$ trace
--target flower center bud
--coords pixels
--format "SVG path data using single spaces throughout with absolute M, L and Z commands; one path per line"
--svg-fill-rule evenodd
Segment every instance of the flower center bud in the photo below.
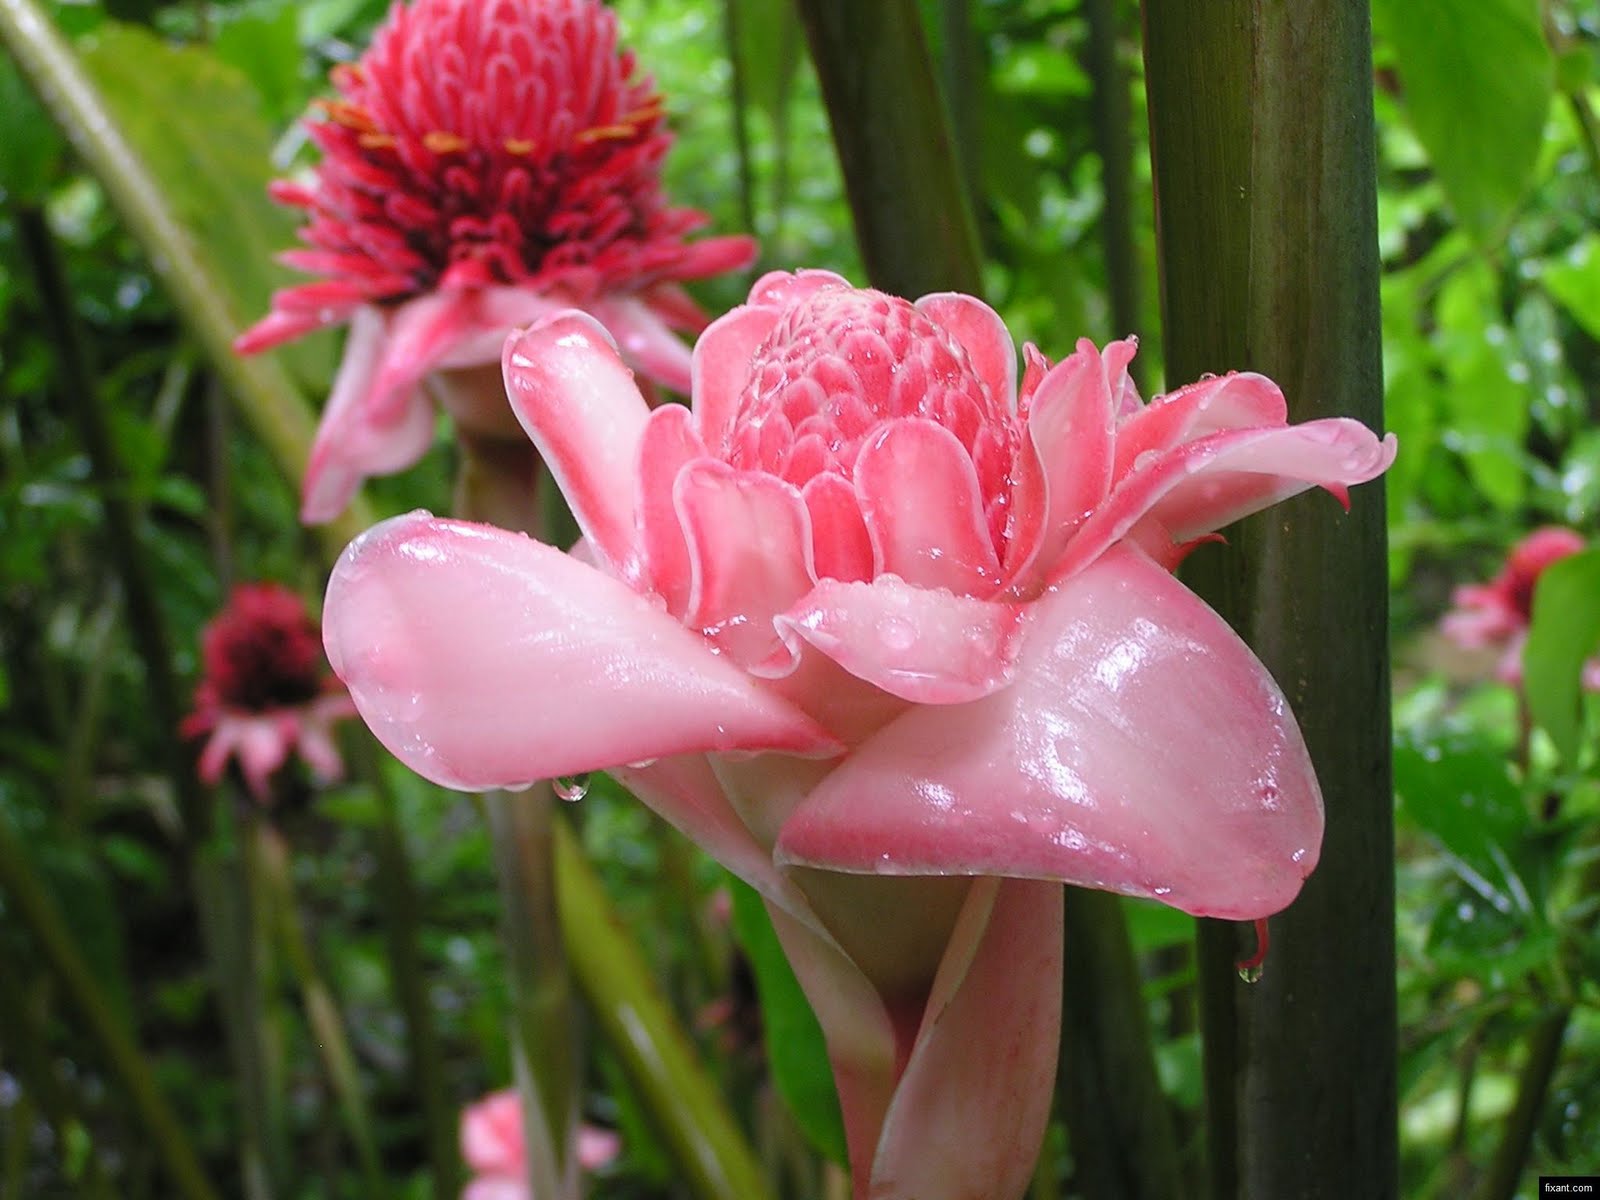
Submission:
M 222 705 L 244 711 L 263 711 L 279 707 L 291 707 L 315 698 L 323 690 L 322 652 L 318 634 L 297 595 L 270 585 L 246 586 L 237 591 L 228 608 L 205 630 L 202 647 L 207 677 Z
M 875 291 L 839 287 L 817 290 L 786 311 L 752 360 L 748 381 L 741 396 L 727 457 L 732 466 L 777 474 L 798 487 L 825 471 L 852 480 L 858 454 L 871 435 L 886 422 L 909 418 L 931 419 L 953 433 L 972 457 L 983 493 L 990 498 L 1005 495 L 1018 435 L 1005 396 L 996 396 L 975 370 L 964 347 L 907 301 Z

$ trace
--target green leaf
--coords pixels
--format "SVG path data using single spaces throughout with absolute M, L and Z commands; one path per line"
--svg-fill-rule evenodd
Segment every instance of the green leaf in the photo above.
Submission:
M 10 59 L 0 58 L 0 197 L 22 204 L 42 204 L 64 147 L 63 141 Z
M 1447 855 L 1454 870 L 1479 898 L 1502 915 L 1532 918 L 1540 911 L 1535 895 L 1542 889 L 1530 835 L 1531 819 L 1520 790 L 1510 776 L 1508 758 L 1501 749 L 1459 738 L 1427 743 L 1402 738 L 1396 746 L 1394 761 L 1395 789 L 1401 812 L 1438 842 Z
M 272 177 L 270 155 L 273 139 L 247 78 L 203 47 L 169 45 L 141 29 L 107 21 L 80 43 L 82 61 L 122 130 L 141 156 L 145 169 L 158 180 L 179 222 L 190 233 L 237 304 L 240 329 L 266 312 L 272 291 L 291 280 L 273 256 L 294 244 L 294 221 L 287 212 L 270 201 L 265 191 Z M 310 339 L 286 347 L 282 354 L 298 377 L 316 392 L 324 391 L 330 372 L 329 346 L 325 339 Z
M 1393 47 L 1404 92 L 1404 104 L 1459 220 L 1485 245 L 1497 244 L 1513 210 L 1530 188 L 1553 88 L 1554 66 L 1542 34 L 1538 0 L 1376 0 L 1373 22 Z
M 1535 590 L 1532 621 L 1524 653 L 1524 686 L 1532 719 L 1548 733 L 1565 760 L 1575 763 L 1581 746 L 1582 667 L 1600 645 L 1600 550 L 1593 548 L 1554 563 L 1541 574 Z
M 1569 248 L 1562 258 L 1544 261 L 1541 278 L 1546 289 L 1592 337 L 1600 338 L 1600 255 L 1596 252 L 1600 244 L 1600 235 L 1591 232 L 1586 234 Z
M 766 112 L 776 128 L 782 128 L 793 80 L 801 60 L 800 55 L 803 39 L 794 4 L 772 3 L 767 0 L 724 0 L 733 8 L 737 38 L 736 45 L 748 101 Z
M 739 942 L 751 961 L 763 1017 L 764 1038 L 773 1079 L 806 1136 L 817 1149 L 839 1164 L 846 1163 L 846 1146 L 839 1104 L 821 1028 L 782 950 L 761 899 L 755 891 L 737 879 L 730 879 L 733 902 L 733 927 Z

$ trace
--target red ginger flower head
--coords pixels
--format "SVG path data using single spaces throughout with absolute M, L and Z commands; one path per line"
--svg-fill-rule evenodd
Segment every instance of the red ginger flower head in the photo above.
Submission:
M 354 714 L 353 706 L 343 687 L 327 672 L 318 629 L 300 596 L 279 584 L 265 583 L 236 586 L 227 606 L 205 627 L 201 644 L 205 674 L 196 691 L 195 709 L 181 726 L 185 736 L 211 735 L 199 761 L 202 780 L 215 785 L 236 753 L 250 789 L 262 801 L 269 797 L 269 780 L 296 748 L 316 775 L 325 782 L 340 776 L 343 767 L 329 731 L 334 720 Z
M 1453 606 L 1441 623 L 1443 634 L 1469 651 L 1492 646 L 1504 649 L 1497 673 L 1501 681 L 1518 686 L 1522 679 L 1522 653 L 1531 621 L 1534 594 L 1539 578 L 1549 566 L 1586 548 L 1584 536 L 1567 527 L 1547 526 L 1528 534 L 1512 548 L 1501 571 L 1487 584 L 1466 584 L 1454 590 Z M 1585 686 L 1600 691 L 1600 659 L 1585 667 Z
M 605 324 L 644 375 L 687 393 L 689 354 L 670 330 L 698 331 L 706 320 L 678 283 L 744 267 L 755 255 L 746 236 L 685 240 L 706 221 L 699 211 L 669 207 L 661 186 L 661 167 L 671 139 L 663 126 L 663 102 L 649 79 L 636 76 L 633 55 L 618 48 L 615 16 L 597 0 L 418 0 L 395 7 L 360 62 L 333 70 L 338 98 L 322 102 L 309 134 L 324 154 L 311 184 L 281 180 L 273 197 L 310 214 L 301 234 L 308 247 L 283 255 L 290 265 L 325 278 L 278 292 L 270 314 L 238 339 L 237 349 L 250 354 L 330 324 L 352 322 L 351 339 L 306 480 L 305 520 L 327 520 L 341 510 L 362 476 L 409 466 L 432 439 L 431 410 L 415 396 L 417 385 L 432 369 L 494 364 L 507 331 L 558 308 L 583 306 Z

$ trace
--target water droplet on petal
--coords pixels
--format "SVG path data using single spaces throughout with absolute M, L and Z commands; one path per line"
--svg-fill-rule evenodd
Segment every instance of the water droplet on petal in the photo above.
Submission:
M 904 618 L 890 615 L 882 618 L 878 623 L 877 631 L 885 646 L 891 650 L 902 651 L 911 648 L 916 639 L 916 628 L 912 622 Z
M 1258 963 L 1252 965 L 1240 964 L 1237 969 L 1238 976 L 1243 983 L 1254 984 L 1260 981 L 1264 972 L 1264 964 Z
M 582 800 L 587 794 L 590 786 L 589 775 L 587 773 L 568 777 L 560 777 L 554 780 L 552 785 L 555 795 L 562 800 L 568 802 L 576 802 Z

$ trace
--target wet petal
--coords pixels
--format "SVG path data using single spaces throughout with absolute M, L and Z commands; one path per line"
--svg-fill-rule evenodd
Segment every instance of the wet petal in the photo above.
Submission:
M 696 751 L 779 749 L 802 754 L 832 752 L 837 747 L 812 721 L 709 650 L 704 641 L 625 585 L 539 542 L 485 526 L 436 519 L 420 512 L 381 523 L 347 548 L 330 580 L 323 629 L 330 660 L 379 740 L 418 773 L 447 787 L 481 790 Z
M 908 417 L 888 424 L 863 446 L 854 468 L 854 479 L 863 517 L 880 569 L 920 586 L 970 594 L 991 594 L 999 583 L 999 564 L 983 513 L 983 500 L 971 458 L 954 435 L 933 421 Z
M 669 613 L 681 618 L 686 608 L 692 580 L 687 546 L 673 500 L 673 487 L 678 474 L 688 462 L 706 455 L 695 429 L 691 410 L 680 404 L 664 404 L 651 413 L 640 441 L 638 469 L 638 538 L 649 586 L 665 599 Z
M 881 576 L 869 582 L 820 581 L 796 606 L 776 620 L 780 633 L 804 639 L 854 675 L 898 697 L 917 703 L 950 704 L 974 700 L 1008 683 L 1011 677 L 1022 608 L 913 586 L 893 576 Z
M 730 440 L 739 400 L 748 381 L 752 357 L 777 324 L 778 314 L 770 308 L 743 306 L 732 310 L 708 326 L 696 342 L 692 354 L 692 391 L 694 412 L 699 435 L 707 446 L 718 452 L 724 451 Z
M 1330 418 L 1287 427 L 1220 432 L 1154 457 L 1148 466 L 1136 466 L 1070 541 L 1060 559 L 1047 566 L 1050 579 L 1059 580 L 1077 570 L 1144 520 L 1153 521 L 1176 544 L 1187 542 L 1317 485 L 1347 502 L 1346 487 L 1375 478 L 1391 465 L 1397 446 L 1392 433 L 1381 441 L 1361 423 L 1347 418 Z
M 301 520 L 312 525 L 333 520 L 344 510 L 366 477 L 400 471 L 420 460 L 433 441 L 435 424 L 432 404 L 416 388 L 384 405 L 375 403 L 374 380 L 392 351 L 383 314 L 373 307 L 362 307 L 352 317 L 341 365 L 314 439 L 302 485 Z
M 991 396 L 1010 411 L 1014 411 L 1017 392 L 1017 365 L 1015 345 L 1003 321 L 995 311 L 981 301 L 965 294 L 949 292 L 924 296 L 915 302 L 916 308 L 955 339 L 966 352 L 974 368 L 990 390 Z
M 915 708 L 869 739 L 814 789 L 787 822 L 777 847 L 780 861 L 859 872 L 986 874 L 1053 879 L 1163 900 L 1188 912 L 1243 920 L 1271 914 L 1291 901 L 1318 858 L 1323 821 L 1320 795 L 1300 733 L 1277 685 L 1234 633 L 1192 593 L 1137 551 L 1119 546 L 1036 602 L 1029 615 L 1015 681 L 1010 687 L 967 705 Z
M 639 447 L 650 411 L 605 329 L 592 315 L 570 309 L 509 337 L 504 346 L 503 367 L 508 394 L 519 421 L 537 446 L 592 547 L 624 578 L 634 579 L 640 574 L 635 531 L 635 484 Z
M 1276 383 L 1259 374 L 1243 372 L 1202 380 L 1157 398 L 1128 416 L 1117 428 L 1115 477 L 1120 479 L 1129 472 L 1140 455 L 1163 451 L 1222 430 L 1282 426 L 1287 422 L 1287 405 Z
M 610 332 L 625 360 L 647 378 L 675 392 L 688 396 L 691 386 L 691 349 L 643 300 L 629 296 L 616 296 L 598 300 L 589 305 L 589 310 Z
M 840 475 L 829 472 L 815 475 L 801 490 L 811 520 L 814 568 L 818 578 L 851 581 L 870 579 L 880 571 L 854 486 Z
M 758 472 L 742 472 L 714 460 L 699 459 L 679 472 L 674 489 L 674 502 L 685 536 L 691 571 L 691 588 L 684 620 L 689 627 L 703 630 L 747 669 L 757 667 L 783 647 L 772 622 L 812 587 L 810 519 L 797 489 L 777 478 Z M 793 661 L 784 661 L 776 671 L 785 674 Z

